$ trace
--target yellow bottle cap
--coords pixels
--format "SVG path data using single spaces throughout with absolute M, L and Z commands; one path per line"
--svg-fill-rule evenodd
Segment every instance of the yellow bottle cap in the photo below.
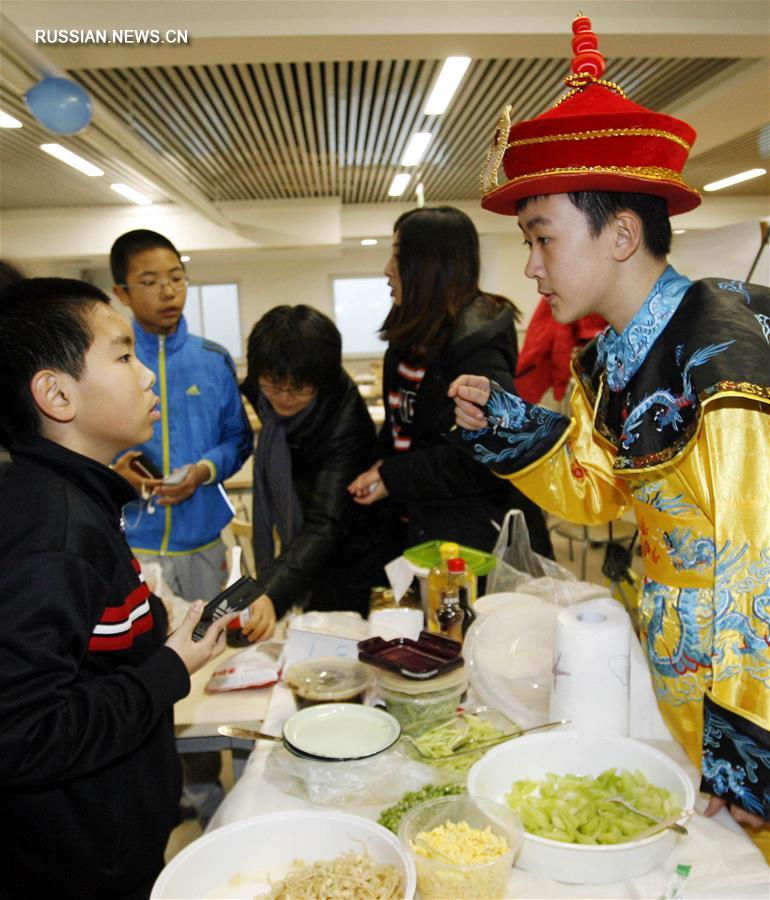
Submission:
M 459 546 L 456 542 L 442 542 L 439 546 L 439 552 L 442 560 L 446 561 L 452 558 L 458 557 L 460 553 Z

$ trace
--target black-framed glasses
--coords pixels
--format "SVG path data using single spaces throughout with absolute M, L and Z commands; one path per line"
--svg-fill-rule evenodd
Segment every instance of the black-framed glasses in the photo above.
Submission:
M 268 397 L 272 396 L 275 397 L 281 395 L 291 398 L 300 399 L 310 399 L 317 393 L 317 388 L 310 386 L 304 386 L 296 388 L 292 387 L 278 385 L 268 382 L 259 381 L 258 384 L 261 391 Z
M 164 279 L 146 279 L 139 282 L 130 284 L 126 283 L 117 286 L 124 288 L 132 288 L 141 289 L 153 293 L 160 294 L 165 286 L 169 286 L 174 292 L 178 293 L 184 291 L 191 281 L 187 275 L 179 275 Z

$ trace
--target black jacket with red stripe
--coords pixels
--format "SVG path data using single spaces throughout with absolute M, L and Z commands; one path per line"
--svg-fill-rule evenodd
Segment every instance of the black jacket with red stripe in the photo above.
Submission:
M 164 646 L 167 619 L 161 602 L 148 591 L 121 530 L 121 509 L 135 494 L 127 482 L 104 465 L 38 437 L 11 449 L 13 463 L 0 483 L 0 808 L 6 823 L 0 893 L 6 896 L 139 897 L 163 865 L 163 851 L 170 831 L 177 822 L 181 775 L 174 743 L 172 705 L 189 692 L 189 675 L 178 654 Z

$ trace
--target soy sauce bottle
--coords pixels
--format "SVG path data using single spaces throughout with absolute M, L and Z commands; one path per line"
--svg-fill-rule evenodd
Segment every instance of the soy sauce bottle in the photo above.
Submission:
M 465 615 L 460 602 L 459 590 L 455 587 L 449 587 L 441 592 L 438 608 L 436 614 L 436 619 L 440 634 L 462 644 L 463 636 L 463 624 Z

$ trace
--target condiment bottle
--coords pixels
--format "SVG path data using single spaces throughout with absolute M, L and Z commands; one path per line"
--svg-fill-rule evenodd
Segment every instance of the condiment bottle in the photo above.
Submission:
M 465 562 L 462 558 L 454 558 L 447 561 L 448 575 L 448 584 L 450 588 L 456 587 L 459 599 L 459 604 L 463 612 L 462 632 L 463 638 L 476 616 L 471 605 L 471 580 L 473 576 L 468 569 Z
M 437 618 L 437 614 L 440 604 L 441 592 L 447 585 L 448 574 L 447 561 L 451 558 L 459 557 L 459 544 L 452 542 L 442 542 L 439 546 L 440 562 L 430 570 L 428 577 L 428 594 L 427 627 L 429 631 L 436 633 L 440 631 Z
M 439 632 L 446 637 L 461 643 L 463 636 L 463 623 L 465 616 L 460 604 L 459 588 L 452 586 L 441 591 L 440 603 L 436 616 Z

